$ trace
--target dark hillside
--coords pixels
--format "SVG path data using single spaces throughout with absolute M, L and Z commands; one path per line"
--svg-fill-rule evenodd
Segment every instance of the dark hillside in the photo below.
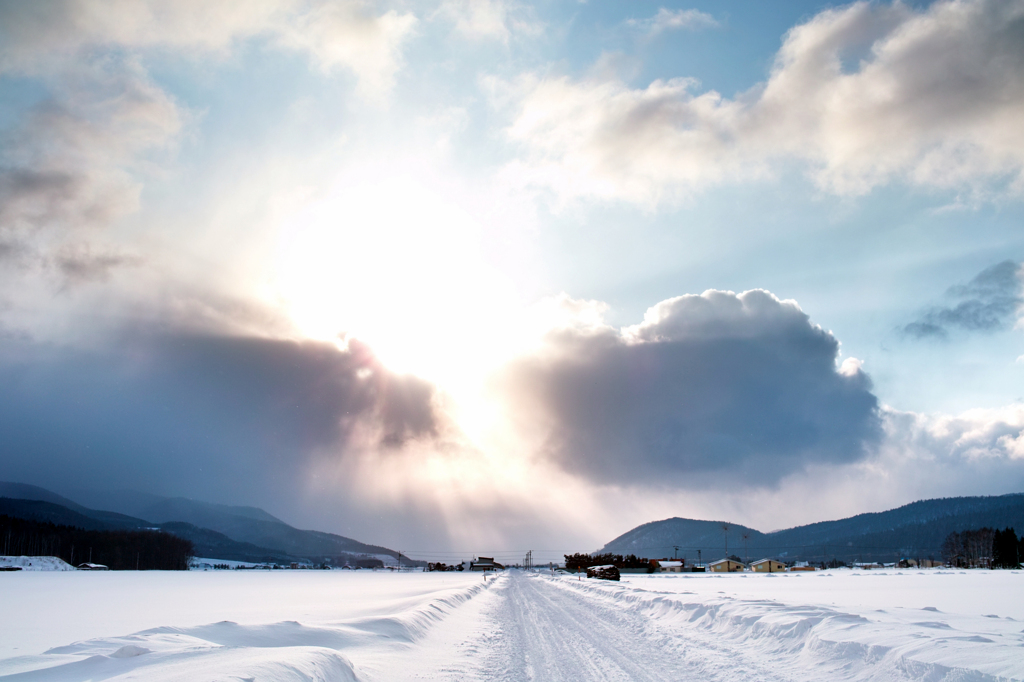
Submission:
M 144 520 L 108 512 L 98 512 L 99 518 L 93 515 L 97 512 L 79 507 L 80 511 L 47 501 L 0 497 L 0 513 L 12 517 L 59 525 L 65 525 L 87 530 L 102 530 L 150 528 L 154 525 Z
M 693 520 L 675 517 L 666 520 L 646 523 L 616 538 L 603 547 L 599 552 L 657 558 L 674 556 L 675 546 L 679 546 L 679 555 L 691 562 L 698 560 L 698 548 L 704 561 L 714 560 L 725 556 L 725 549 L 728 544 L 729 553 L 742 556 L 744 552 L 744 535 L 748 536 L 745 544 L 751 549 L 759 543 L 763 544 L 765 535 L 758 531 L 741 525 L 718 521 Z
M 85 507 L 67 498 L 40 487 L 28 484 L 0 481 L 0 497 L 48 502 L 68 508 L 83 513 L 87 511 Z
M 951 533 L 986 527 L 1024 529 L 1024 493 L 1000 496 L 948 498 L 919 501 L 885 512 L 861 514 L 845 519 L 821 522 L 765 534 L 731 523 L 728 535 L 722 528 L 722 522 L 674 518 L 643 524 L 608 543 L 599 552 L 630 553 L 642 556 L 670 555 L 675 545 L 680 547 L 679 554 L 689 561 L 696 560 L 698 548 L 706 561 L 724 557 L 726 540 L 729 553 L 748 558 L 778 557 L 788 560 L 824 561 L 835 559 L 846 562 L 865 561 L 891 562 L 903 558 L 940 558 L 942 541 Z M 744 545 L 743 534 L 749 536 Z
M 14 516 L 90 529 L 151 528 L 159 526 L 194 541 L 199 556 L 241 561 L 286 563 L 304 559 L 354 565 L 375 565 L 382 562 L 362 555 L 386 555 L 397 558 L 397 551 L 329 533 L 296 529 L 257 507 L 220 505 L 183 498 L 168 498 L 127 491 L 112 493 L 109 506 L 100 493 L 88 493 L 104 507 L 135 511 L 139 516 L 87 508 L 42 488 L 22 484 L 0 483 L 0 489 L 9 489 L 26 495 L 28 499 L 8 500 L 6 507 L 0 506 L 0 513 L 9 513 Z M 403 563 L 410 565 L 426 564 L 403 556 Z M 47 500 L 65 500 L 71 507 Z

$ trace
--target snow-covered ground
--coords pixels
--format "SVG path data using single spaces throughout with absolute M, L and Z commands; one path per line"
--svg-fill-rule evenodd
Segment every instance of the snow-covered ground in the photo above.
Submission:
M 0 573 L 0 679 L 25 680 L 401 680 L 405 679 L 450 680 L 800 680 L 816 677 L 843 680 L 972 680 L 1024 679 L 1024 573 L 1015 571 L 887 570 L 761 575 L 631 575 L 616 583 L 511 571 L 485 580 L 480 574 L 347 571 L 280 571 Z
M 57 557 L 47 556 L 0 556 L 0 567 L 14 567 L 24 571 L 76 571 L 74 567 Z

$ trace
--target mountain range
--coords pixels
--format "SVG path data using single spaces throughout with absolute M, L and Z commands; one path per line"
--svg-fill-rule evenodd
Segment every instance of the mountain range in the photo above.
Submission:
M 690 562 L 697 560 L 711 561 L 733 554 L 745 559 L 773 557 L 787 560 L 828 561 L 834 559 L 846 562 L 893 561 L 903 558 L 940 558 L 943 540 L 952 532 L 983 528 L 1014 528 L 1024 533 L 1024 493 L 999 496 L 943 498 L 919 501 L 884 512 L 861 514 L 840 520 L 826 521 L 767 533 L 732 522 L 673 518 L 645 523 L 610 541 L 597 552 L 660 558 L 678 555 Z M 304 560 L 370 565 L 384 558 L 398 559 L 398 552 L 335 534 L 295 528 L 258 507 L 222 505 L 183 498 L 170 498 L 130 491 L 108 492 L 75 492 L 76 501 L 37 486 L 0 482 L 0 514 L 96 530 L 157 528 L 194 542 L 197 556 L 229 560 L 282 563 Z M 421 564 L 402 556 L 403 564 Z
M 942 543 L 950 533 L 987 527 L 1000 529 L 1011 527 L 1024 532 L 1024 493 L 999 496 L 943 498 L 914 502 L 886 512 L 861 514 L 840 520 L 822 522 L 766 533 L 741 525 L 727 522 L 673 518 L 646 523 L 623 534 L 606 544 L 599 552 L 658 558 L 677 555 L 693 561 L 701 557 L 705 562 L 722 558 L 728 554 L 751 559 L 771 557 L 792 560 L 827 561 L 834 559 L 846 562 L 893 561 L 903 558 L 940 558 Z
M 398 553 L 393 550 L 329 533 L 295 528 L 257 507 L 223 505 L 182 498 L 168 498 L 132 491 L 75 493 L 78 502 L 40 487 L 21 483 L 0 482 L 0 514 L 96 530 L 143 528 L 157 528 L 194 542 L 197 556 L 220 559 L 259 562 L 289 562 L 299 560 L 347 562 L 354 565 L 379 564 L 382 557 L 398 558 Z M 402 563 L 415 565 L 419 563 L 402 556 Z

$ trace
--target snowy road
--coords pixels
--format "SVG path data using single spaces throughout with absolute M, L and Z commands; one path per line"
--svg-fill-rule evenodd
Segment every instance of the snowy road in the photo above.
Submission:
M 500 599 L 492 616 L 502 627 L 501 636 L 492 642 L 492 650 L 482 675 L 484 679 L 519 681 L 542 679 L 567 682 L 581 679 L 600 680 L 633 680 L 641 682 L 680 679 L 679 655 L 674 646 L 661 647 L 667 640 L 659 635 L 650 620 L 629 612 L 611 608 L 574 590 L 561 589 L 541 576 L 511 572 L 494 589 Z
M 491 651 L 479 676 L 484 680 L 528 681 L 629 680 L 640 682 L 688 679 L 714 680 L 741 677 L 763 680 L 786 680 L 790 678 L 747 657 L 740 647 L 729 647 L 712 637 L 704 637 L 702 642 L 683 638 L 644 614 L 576 588 L 571 581 L 548 579 L 541 575 L 529 575 L 514 571 L 504 575 L 494 591 L 499 600 L 490 616 L 502 627 L 500 636 L 491 640 Z

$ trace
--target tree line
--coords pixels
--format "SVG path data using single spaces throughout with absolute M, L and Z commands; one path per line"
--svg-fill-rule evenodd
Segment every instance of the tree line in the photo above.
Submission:
M 564 555 L 566 569 L 570 571 L 584 570 L 592 566 L 607 565 L 613 565 L 618 569 L 628 568 L 632 569 L 643 568 L 650 568 L 653 572 L 653 565 L 649 559 L 638 557 L 632 554 L 625 556 L 611 553 L 597 554 L 576 553 L 569 555 Z
M 943 560 L 950 566 L 962 568 L 984 567 L 989 568 L 1020 568 L 1020 561 L 1024 556 L 1024 537 L 1018 539 L 1013 527 L 1002 530 L 987 528 L 950 533 L 943 542 L 942 549 Z
M 194 546 L 192 542 L 160 530 L 87 530 L 70 526 L 16 518 L 0 514 L 0 545 L 5 556 L 55 556 L 74 566 L 87 562 L 101 564 L 113 570 L 187 570 L 194 555 Z

